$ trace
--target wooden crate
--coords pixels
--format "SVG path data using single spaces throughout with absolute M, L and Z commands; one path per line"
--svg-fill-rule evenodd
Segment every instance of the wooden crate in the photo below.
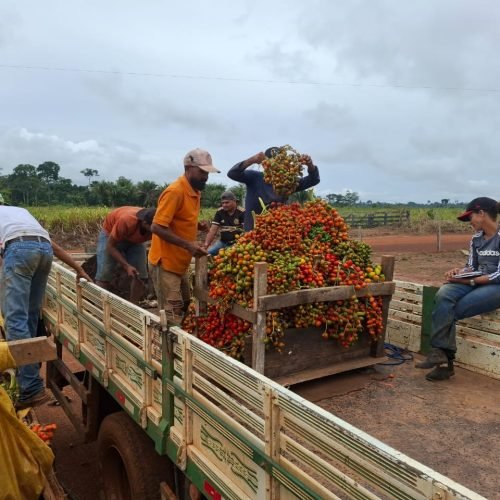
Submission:
M 245 363 L 257 371 L 285 385 L 294 384 L 378 363 L 384 355 L 385 332 L 390 301 L 395 288 L 393 280 L 394 257 L 383 256 L 382 265 L 387 282 L 371 284 L 361 290 L 356 290 L 351 286 L 340 286 L 301 290 L 278 295 L 267 295 L 267 263 L 257 263 L 254 268 L 254 307 L 249 309 L 236 305 L 231 309 L 231 313 L 252 323 L 254 328 L 245 348 Z M 355 296 L 361 298 L 370 295 L 383 297 L 383 335 L 373 343 L 364 332 L 355 345 L 348 349 L 341 347 L 336 340 L 324 340 L 321 336 L 321 331 L 313 329 L 295 329 L 286 331 L 284 340 L 285 346 L 282 353 L 272 350 L 266 350 L 264 340 L 266 336 L 266 312 L 308 303 L 345 300 Z M 197 315 L 205 312 L 206 304 L 212 302 L 208 295 L 207 262 L 205 257 L 196 261 L 194 294 L 197 304 Z

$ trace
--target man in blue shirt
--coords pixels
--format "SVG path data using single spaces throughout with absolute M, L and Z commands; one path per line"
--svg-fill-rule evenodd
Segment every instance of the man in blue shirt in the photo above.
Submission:
M 264 159 L 272 157 L 280 148 L 272 147 L 263 152 L 258 153 L 243 161 L 239 162 L 232 167 L 227 174 L 230 179 L 246 185 L 245 209 L 246 215 L 244 225 L 245 232 L 253 229 L 254 225 L 254 219 L 251 213 L 259 214 L 263 211 L 259 199 L 260 197 L 266 206 L 274 202 L 279 203 L 287 203 L 287 197 L 279 195 L 275 192 L 271 184 L 265 182 L 263 172 L 247 169 L 252 165 L 257 164 L 261 164 Z M 308 175 L 300 179 L 296 192 L 308 189 L 316 185 L 320 182 L 319 171 L 313 162 L 309 155 L 303 155 L 304 163 L 307 167 Z

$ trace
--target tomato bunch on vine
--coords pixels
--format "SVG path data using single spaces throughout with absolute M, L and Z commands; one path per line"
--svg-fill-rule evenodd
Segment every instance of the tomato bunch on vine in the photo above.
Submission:
M 262 161 L 264 181 L 272 186 L 277 195 L 288 196 L 296 192 L 300 180 L 302 176 L 302 166 L 304 162 L 304 157 L 288 145 L 281 147 L 271 156 Z

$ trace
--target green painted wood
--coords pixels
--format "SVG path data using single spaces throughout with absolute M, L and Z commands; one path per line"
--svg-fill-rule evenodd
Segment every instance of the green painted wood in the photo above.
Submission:
M 432 313 L 434 305 L 434 298 L 439 288 L 432 286 L 424 286 L 422 294 L 422 312 L 421 337 L 420 352 L 424 354 L 428 353 L 431 347 L 430 344 L 430 339 L 432 328 Z

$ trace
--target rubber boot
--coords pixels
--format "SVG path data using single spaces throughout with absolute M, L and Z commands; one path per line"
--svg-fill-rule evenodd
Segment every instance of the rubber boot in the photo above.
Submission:
M 446 380 L 450 378 L 450 377 L 454 375 L 454 368 L 453 361 L 449 360 L 446 366 L 437 366 L 430 372 L 426 376 L 426 380 L 431 381 L 437 381 Z
M 427 355 L 426 359 L 421 362 L 415 364 L 415 368 L 426 369 L 433 368 L 440 365 L 448 362 L 448 358 L 445 352 L 438 348 L 432 348 L 428 355 Z

